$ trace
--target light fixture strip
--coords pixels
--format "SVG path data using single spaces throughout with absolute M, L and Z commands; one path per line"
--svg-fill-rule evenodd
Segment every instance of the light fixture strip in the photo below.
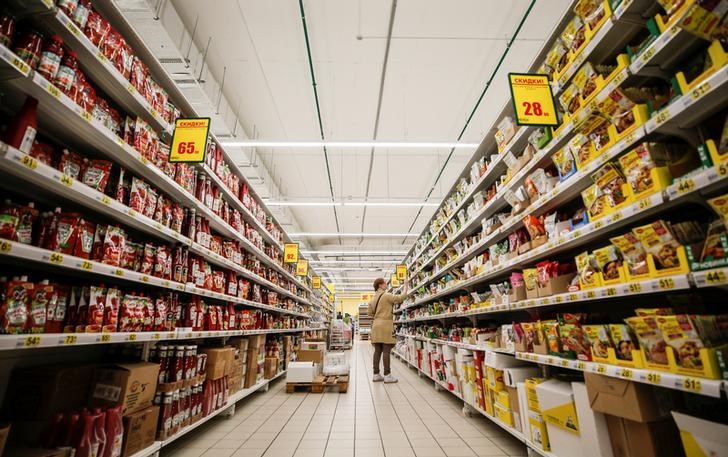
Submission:
M 289 236 L 294 237 L 418 237 L 420 234 L 412 233 L 371 233 L 361 232 L 339 233 L 300 232 L 289 233 Z
M 334 148 L 379 148 L 402 149 L 430 149 L 434 148 L 439 149 L 471 149 L 479 147 L 479 143 L 451 142 L 418 142 L 396 141 L 272 141 L 249 140 L 245 141 L 236 141 L 220 142 L 221 146 L 226 147 L 255 147 L 278 148 L 319 148 L 323 147 Z
M 337 251 L 327 251 L 305 250 L 301 250 L 301 253 L 305 255 L 389 255 L 393 256 L 398 255 L 406 255 L 409 251 L 389 251 L 385 250 L 375 251 L 343 251 L 345 250 Z
M 440 203 L 432 202 L 350 202 L 346 201 L 342 202 L 312 202 L 302 201 L 298 202 L 294 201 L 266 201 L 265 204 L 269 207 L 339 207 L 343 206 L 358 207 L 436 207 L 440 206 Z

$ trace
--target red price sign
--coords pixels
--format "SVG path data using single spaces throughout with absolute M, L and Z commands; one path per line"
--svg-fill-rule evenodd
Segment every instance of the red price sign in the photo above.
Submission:
M 175 123 L 175 127 L 169 158 L 169 162 L 173 163 L 186 162 L 203 162 L 207 148 L 210 123 L 210 118 L 190 118 L 186 119 L 178 119 Z
M 558 119 L 555 107 L 553 96 L 549 82 L 548 76 L 539 74 L 529 74 L 509 73 L 509 81 L 514 109 L 516 116 L 516 124 L 521 125 L 554 126 L 558 125 Z

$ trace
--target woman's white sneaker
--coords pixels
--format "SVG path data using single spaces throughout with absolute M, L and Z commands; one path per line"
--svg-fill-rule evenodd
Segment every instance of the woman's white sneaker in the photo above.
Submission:
M 374 382 L 381 382 L 385 380 L 386 379 L 385 377 L 378 373 L 376 374 L 374 374 L 372 380 Z
M 389 375 L 384 376 L 383 381 L 385 383 L 397 383 L 398 381 L 398 379 L 391 374 L 387 374 Z

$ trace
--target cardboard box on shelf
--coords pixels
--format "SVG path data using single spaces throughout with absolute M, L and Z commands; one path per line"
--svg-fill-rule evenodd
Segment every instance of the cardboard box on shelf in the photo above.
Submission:
M 572 387 L 570 383 L 553 379 L 549 379 L 535 386 L 543 419 L 546 423 L 550 445 L 552 452 L 560 457 L 583 457 L 580 434 L 580 427 L 575 407 Z
M 257 335 L 252 335 L 248 336 L 248 350 L 249 350 L 260 347 L 265 345 L 266 338 L 266 334 L 259 334 Z
M 225 347 L 205 348 L 201 348 L 200 352 L 207 355 L 206 374 L 206 378 L 210 380 L 218 379 L 230 373 L 231 366 L 233 359 L 234 352 L 232 347 L 227 346 Z
M 159 408 L 158 406 L 152 406 L 127 415 L 123 417 L 124 432 L 122 450 L 122 457 L 128 457 L 152 445 L 155 440 Z
M 5 395 L 3 409 L 8 418 L 14 421 L 48 421 L 56 412 L 73 410 L 85 405 L 87 401 L 95 366 L 91 365 L 56 365 L 28 368 L 22 368 L 13 370 Z
M 517 383 L 524 382 L 528 378 L 537 376 L 541 373 L 538 367 L 530 366 L 525 367 L 521 367 L 503 368 L 503 380 L 505 385 L 511 387 L 516 387 Z
M 301 345 L 301 349 L 304 350 L 318 350 L 322 352 L 323 353 L 325 353 L 327 349 L 327 343 L 325 342 L 313 341 L 307 340 L 309 341 L 304 341 Z
M 671 418 L 652 422 L 639 422 L 611 415 L 605 415 L 614 457 L 678 457 L 683 456 L 682 448 L 679 439 L 679 432 L 675 423 Z
M 595 411 L 591 408 L 585 383 L 581 382 L 571 382 L 574 395 L 574 400 L 581 434 L 582 450 L 584 454 L 593 457 L 613 457 L 613 455 L 605 415 Z
M 496 403 L 494 406 L 495 417 L 499 419 L 502 422 L 512 427 L 514 426 L 514 421 L 512 412 L 509 408 L 504 407 L 500 404 Z
M 529 437 L 530 442 L 542 450 L 546 451 L 550 451 L 550 446 L 548 432 L 544 421 L 540 413 L 532 411 L 528 411 L 527 418 L 528 428 L 527 437 Z
M 298 361 L 296 362 L 290 362 L 286 374 L 286 383 L 312 383 L 316 375 L 316 365 L 311 361 Z
M 539 283 L 538 290 L 538 297 L 547 297 L 552 295 L 559 294 L 567 292 L 570 284 L 576 273 L 567 274 L 550 278 L 543 288 Z
M 313 362 L 319 365 L 323 363 L 323 355 L 322 351 L 318 350 L 308 350 L 300 349 L 297 354 L 297 361 L 305 362 L 308 361 Z
M 668 416 L 672 403 L 669 392 L 660 392 L 656 389 L 646 384 L 585 372 L 584 375 L 591 408 L 599 412 L 625 418 L 634 421 L 645 422 L 657 420 Z
M 247 368 L 245 378 L 245 382 L 244 387 L 248 388 L 258 383 L 259 380 L 262 379 L 264 367 L 262 363 L 258 363 L 253 361 L 251 361 L 247 364 Z
M 672 411 L 672 415 L 679 429 L 682 443 L 687 457 L 724 456 L 728 455 L 728 425 L 718 423 Z
M 91 386 L 89 402 L 91 406 L 122 405 L 122 414 L 127 415 L 151 406 L 155 395 L 158 377 L 159 365 L 155 363 L 141 362 L 134 363 L 123 363 L 99 367 L 95 370 Z
M 279 359 L 276 357 L 268 357 L 265 359 L 264 372 L 264 378 L 269 379 L 273 378 L 278 371 L 278 367 Z
M 505 389 L 505 385 L 503 382 L 503 370 L 497 369 L 487 366 L 486 368 L 486 372 L 488 383 L 488 387 L 492 390 L 496 392 L 501 391 Z
M 234 337 L 229 339 L 228 344 L 236 350 L 237 350 L 239 355 L 245 354 L 249 348 L 249 337 Z

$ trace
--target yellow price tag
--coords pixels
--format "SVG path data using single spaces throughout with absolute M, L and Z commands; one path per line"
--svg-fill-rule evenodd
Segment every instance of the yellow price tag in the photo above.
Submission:
M 655 48 L 656 47 L 652 46 L 650 48 L 643 52 L 641 56 L 640 55 L 640 60 L 644 63 L 646 63 L 654 56 L 655 52 Z
M 573 237 L 571 238 L 579 238 L 581 235 L 581 231 L 579 230 L 575 230 L 573 233 Z
M 76 335 L 68 335 L 64 337 L 63 344 L 65 345 L 69 345 L 76 344 L 78 339 Z
M 168 161 L 171 163 L 186 162 L 203 162 L 207 148 L 207 144 L 209 132 L 210 118 L 191 118 L 187 119 L 177 119 L 175 123 L 175 128 L 173 134 L 173 138 Z
M 629 283 L 628 289 L 630 293 L 641 293 L 642 289 L 642 288 L 641 284 L 637 283 Z
M 686 378 L 683 382 L 683 387 L 685 390 L 698 393 L 702 391 L 702 388 L 701 381 L 697 379 L 693 378 Z
M 88 112 L 84 110 L 84 111 L 81 112 L 81 117 L 87 121 L 87 122 L 91 122 L 92 118 L 92 115 Z
M 706 275 L 706 283 L 713 285 L 722 284 L 726 283 L 726 277 L 725 273 L 721 270 L 710 272 Z
M 0 252 L 4 253 L 8 253 L 11 252 L 12 246 L 13 245 L 9 242 L 4 240 L 0 240 Z
M 536 125 L 543 126 L 550 125 L 554 126 L 558 124 L 553 96 L 548 76 L 536 74 L 527 74 L 509 73 L 509 81 L 514 109 L 518 125 Z
M 558 294 L 555 298 L 555 302 L 558 303 L 562 303 L 563 301 L 563 296 L 559 295 Z
M 622 377 L 627 379 L 631 379 L 633 376 L 633 371 L 629 369 L 624 368 L 622 369 L 621 369 L 619 374 L 621 378 Z
M 74 179 L 67 175 L 62 173 L 59 178 L 59 181 L 63 184 L 68 187 L 72 187 Z
M 643 210 L 649 208 L 651 205 L 651 200 L 648 198 L 643 198 L 645 199 L 641 199 L 638 204 L 639 209 Z
M 658 281 L 658 285 L 660 289 L 665 290 L 673 289 L 675 288 L 675 284 L 673 279 L 671 278 L 663 278 Z
M 111 341 L 111 335 L 109 334 L 102 334 L 100 340 L 100 342 L 107 343 Z
M 661 376 L 659 373 L 651 372 L 649 373 L 648 373 L 646 378 L 648 383 L 657 384 L 659 385 L 661 382 Z
M 12 65 L 22 72 L 26 74 L 29 70 L 28 66 L 25 62 L 20 59 L 16 57 L 12 57 Z
M 577 294 L 573 293 L 572 293 L 568 295 L 569 301 L 577 301 L 578 299 L 578 298 Z
M 622 214 L 621 211 L 619 211 L 612 214 L 610 219 L 613 222 L 620 220 L 622 218 Z
M 617 289 L 614 287 L 610 287 L 604 290 L 605 297 L 606 296 L 610 297 L 618 295 L 617 294 Z
M 710 83 L 707 81 L 695 88 L 691 93 L 691 97 L 694 101 L 706 94 L 711 88 Z
M 63 261 L 63 255 L 55 252 L 50 254 L 49 258 L 49 262 L 55 264 L 61 264 Z
M 161 339 L 161 335 L 158 333 L 154 333 L 152 339 L 155 340 L 159 340 Z
M 41 337 L 39 336 L 26 336 L 24 340 L 23 346 L 26 347 L 34 347 L 39 346 L 41 341 Z
M 142 282 L 149 282 L 149 276 L 147 275 L 143 275 L 141 278 Z
M 606 366 L 602 365 L 598 365 L 597 368 L 597 373 L 603 375 L 605 374 L 607 370 Z
M 587 297 L 588 299 L 592 299 L 596 298 L 596 293 L 594 291 L 590 290 L 588 291 L 587 292 Z
M 106 205 L 110 205 L 111 204 L 111 200 L 109 196 L 103 195 L 100 200 L 102 204 Z
M 81 33 L 74 23 L 69 20 L 65 22 L 65 24 L 68 30 L 73 34 L 77 36 Z
M 576 366 L 576 369 L 582 371 L 584 371 L 586 367 L 585 363 L 583 362 L 578 362 Z
M 54 85 L 49 83 L 47 87 L 47 91 L 56 99 L 60 99 L 61 95 L 61 93 L 59 89 L 55 86 Z
M 596 221 L 594 224 L 594 229 L 596 230 L 600 229 L 603 225 L 602 221 Z
M 21 163 L 28 168 L 32 170 L 36 169 L 38 164 L 36 159 L 30 156 L 26 155 L 24 155 L 21 160 Z
M 127 213 L 130 217 L 135 218 L 137 216 L 137 212 L 133 209 L 129 208 L 127 212 Z
M 80 268 L 87 271 L 91 271 L 93 269 L 93 265 L 91 262 L 87 261 L 82 261 L 80 265 Z
M 669 109 L 663 109 L 658 113 L 656 114 L 655 119 L 656 125 L 658 126 L 666 122 L 670 119 L 671 115 Z
M 103 52 L 99 50 L 96 55 L 97 59 L 103 63 L 105 64 L 107 62 L 107 58 L 103 53 Z
M 119 277 L 123 277 L 124 275 L 124 270 L 120 269 L 114 269 L 112 272 L 112 274 Z
M 137 335 L 136 333 L 132 333 L 128 335 L 128 341 L 136 341 L 137 339 Z
M 677 191 L 679 194 L 686 193 L 691 191 L 695 188 L 695 184 L 694 180 L 690 178 L 680 180 L 677 184 Z
M 561 362 L 561 366 L 564 367 L 568 367 L 569 365 L 569 361 L 567 360 L 562 360 Z

